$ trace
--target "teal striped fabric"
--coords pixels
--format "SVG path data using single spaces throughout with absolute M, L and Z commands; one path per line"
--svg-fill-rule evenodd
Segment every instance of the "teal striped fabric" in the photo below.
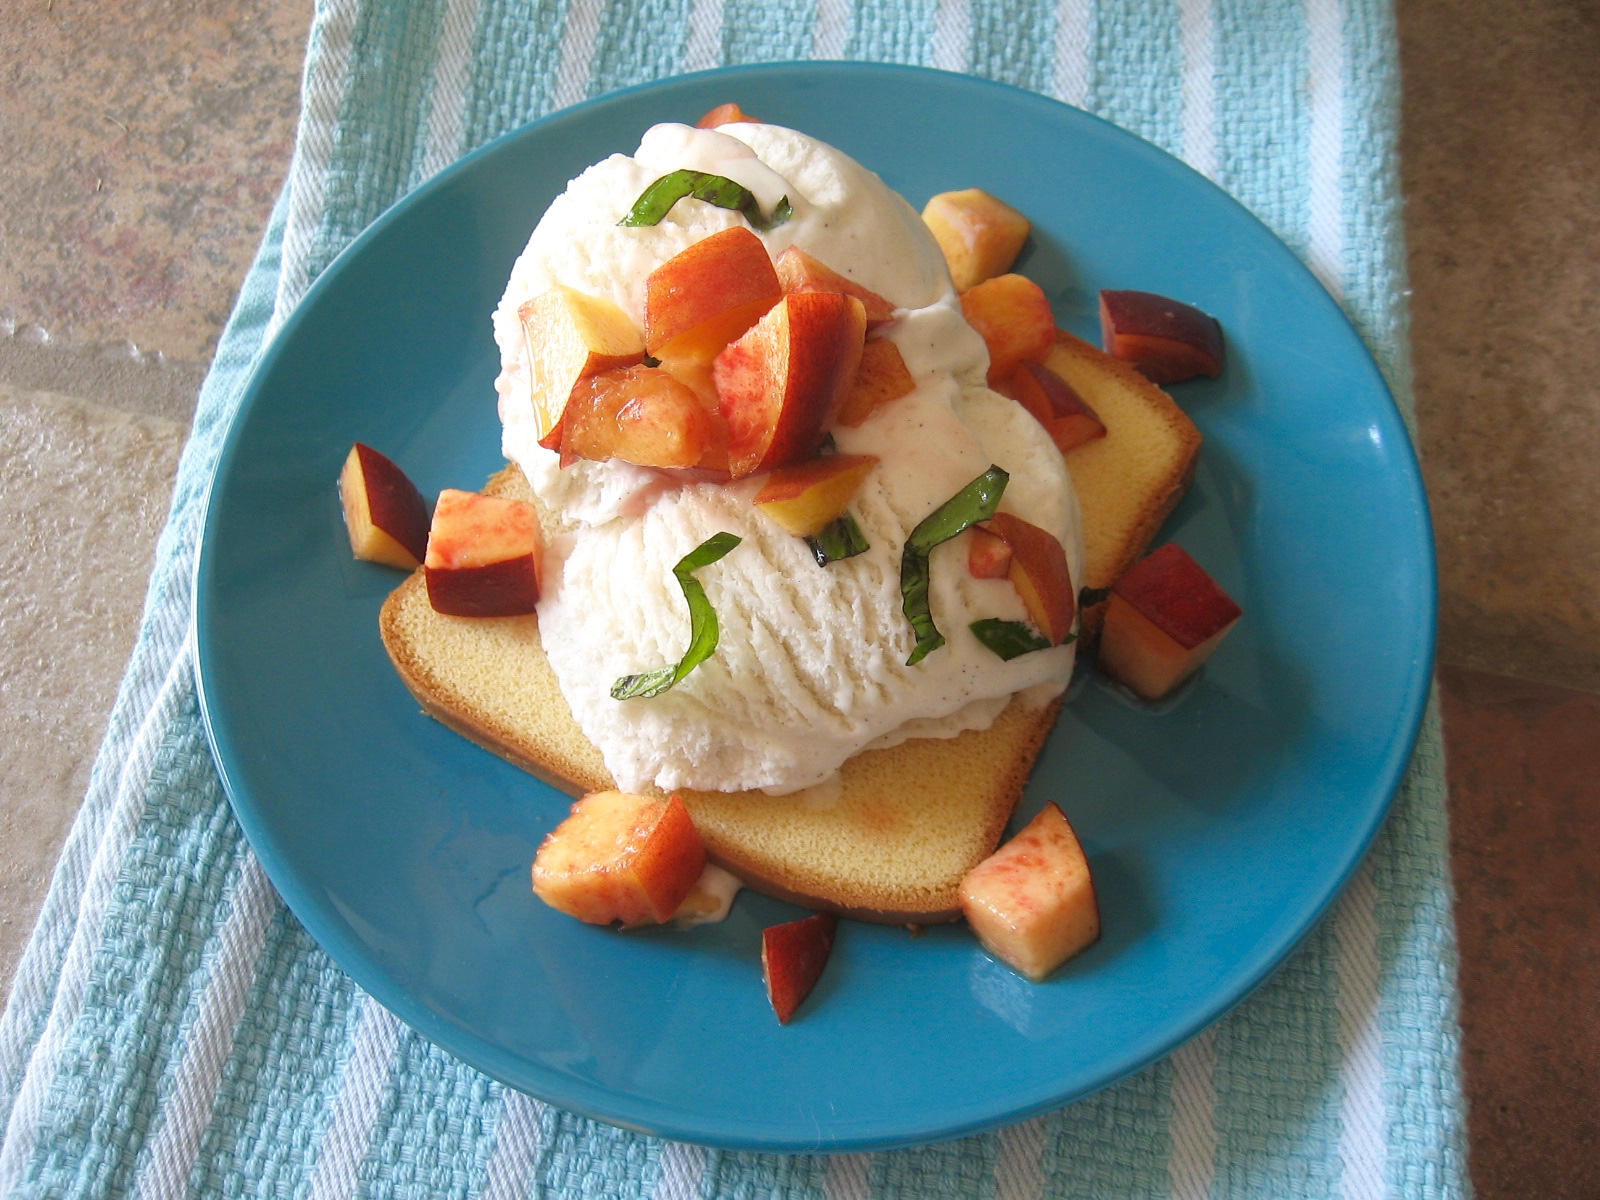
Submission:
M 1222 1022 L 1159 1064 L 1067 1109 L 983 1136 L 915 1150 L 819 1157 L 726 1153 L 652 1139 L 573 1116 L 496 1085 L 399 1024 L 341 974 L 280 903 L 231 817 L 201 729 L 188 639 L 191 575 L 203 497 L 225 429 L 262 345 L 337 251 L 390 204 L 466 151 L 528 120 L 619 87 L 725 63 L 832 57 L 910 63 L 975 73 L 1085 106 L 1180 156 L 1238 196 L 1301 255 L 1352 315 L 1410 416 L 1402 244 L 1396 162 L 1398 77 L 1389 0 L 780 0 L 742 6 L 718 0 L 319 0 L 310 37 L 301 125 L 292 170 L 204 388 L 148 595 L 145 620 L 91 784 L 0 1024 L 0 1196 L 13 1197 L 603 1197 L 983 1198 L 1082 1197 L 1458 1197 L 1467 1195 L 1440 736 L 1433 706 L 1391 821 L 1334 912 L 1266 985 Z

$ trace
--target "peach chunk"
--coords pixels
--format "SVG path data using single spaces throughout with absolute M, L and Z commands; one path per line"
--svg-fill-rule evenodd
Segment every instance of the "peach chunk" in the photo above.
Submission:
M 772 471 L 752 502 L 788 532 L 801 537 L 814 536 L 843 513 L 878 460 L 874 455 L 840 455 L 816 458 Z
M 1047 297 L 1037 284 L 1021 275 L 1005 274 L 987 280 L 962 293 L 961 304 L 966 321 L 983 337 L 990 353 L 989 384 L 993 386 L 1009 377 L 1023 359 L 1043 360 L 1056 341 L 1054 317 Z
M 692 890 L 706 865 L 705 847 L 681 798 L 675 794 L 666 800 L 613 790 L 590 793 L 574 804 L 568 817 L 547 836 L 539 848 L 532 869 L 532 889 L 546 903 L 587 923 L 633 926 L 668 922 Z
M 542 445 L 552 450 L 560 446 L 560 424 L 572 391 L 581 379 L 599 372 L 642 362 L 645 351 L 643 341 L 631 318 L 611 301 L 558 285 L 522 305 L 518 310 L 528 354 L 532 404 Z
M 1061 645 L 1070 634 L 1076 610 L 1076 596 L 1062 543 L 1049 532 L 1010 513 L 998 512 L 986 524 L 985 529 L 1006 542 L 1011 552 L 1007 575 L 1022 599 L 1033 624 L 1052 645 Z
M 860 365 L 841 405 L 837 420 L 840 424 L 851 427 L 858 426 L 880 406 L 901 398 L 915 390 L 916 384 L 897 345 L 893 341 L 881 337 L 868 340 L 864 345 Z
M 1242 610 L 1194 559 L 1175 543 L 1167 543 L 1127 571 L 1114 586 L 1107 609 L 1097 660 L 1101 669 L 1145 699 L 1156 700 L 1164 697 L 1199 669 L 1241 615 Z
M 751 327 L 783 294 L 774 266 L 761 239 L 746 226 L 734 226 L 698 241 L 658 266 L 646 279 L 644 308 L 645 346 L 650 355 L 662 360 L 679 359 L 705 363 Z
M 1099 297 L 1103 347 L 1110 356 L 1128 362 L 1158 386 L 1178 382 L 1200 375 L 1216 378 L 1223 371 L 1225 352 L 1221 327 L 1216 319 L 1192 306 L 1158 294 L 1131 290 L 1102 290 Z
M 809 917 L 764 929 L 762 944 L 762 966 L 769 998 L 780 1024 L 787 1024 L 821 977 L 831 953 L 838 919 L 831 913 L 818 913 Z
M 722 125 L 734 123 L 759 123 L 756 119 L 745 114 L 737 103 L 730 102 L 716 106 L 701 116 L 696 123 L 696 128 L 713 129 Z
M 416 486 L 393 461 L 367 445 L 356 442 L 345 460 L 339 479 L 340 500 L 354 557 L 410 571 L 419 566 L 426 551 L 429 521 L 426 504 Z
M 1009 380 L 1009 389 L 1012 395 L 1039 420 L 1064 455 L 1080 446 L 1106 436 L 1106 427 L 1095 412 L 1062 377 L 1040 363 L 1025 359 L 1019 363 Z
M 959 889 L 963 913 L 974 932 L 991 954 L 1038 982 L 1100 937 L 1099 910 L 1089 867 L 1075 832 L 1058 806 L 1049 802 L 1025 828 L 965 876 Z
M 734 479 L 807 459 L 815 454 L 836 417 L 861 361 L 865 332 L 865 309 L 859 300 L 833 292 L 803 292 L 785 296 L 742 337 L 727 347 L 715 360 L 713 374 L 722 415 L 727 424 L 729 470 Z
M 561 444 L 563 464 L 578 458 L 600 461 L 614 458 L 641 466 L 682 469 L 698 465 L 713 439 L 713 420 L 693 390 L 662 369 L 639 365 L 594 375 L 580 382 L 569 403 Z
M 1031 224 L 1021 213 L 979 188 L 937 194 L 927 202 L 922 215 L 946 259 L 956 290 L 960 292 L 1010 270 L 1029 235 Z
M 445 615 L 480 617 L 519 615 L 533 612 L 538 599 L 542 564 L 542 536 L 536 511 L 531 503 L 448 489 L 438 496 L 424 558 L 425 581 L 431 606 Z
M 1008 577 L 1012 559 L 1011 547 L 1003 538 L 979 526 L 974 526 L 968 532 L 968 571 L 974 578 L 987 579 L 1003 579 Z
M 893 319 L 894 305 L 881 295 L 849 279 L 798 247 L 792 245 L 777 258 L 775 268 L 784 293 L 814 291 L 835 292 L 856 297 L 864 304 L 869 330 Z

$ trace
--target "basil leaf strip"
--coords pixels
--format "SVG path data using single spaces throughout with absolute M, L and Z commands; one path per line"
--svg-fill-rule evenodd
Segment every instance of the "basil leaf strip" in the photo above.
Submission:
M 688 169 L 680 169 L 658 179 L 639 196 L 628 214 L 618 225 L 633 227 L 645 227 L 659 224 L 679 200 L 688 196 L 725 209 L 738 210 L 755 230 L 765 233 L 787 221 L 792 215 L 792 207 L 787 196 L 782 198 L 769 218 L 763 216 L 753 193 L 743 186 L 726 177 Z
M 1009 474 L 997 466 L 992 465 L 927 517 L 914 528 L 904 547 L 901 568 L 901 588 L 904 612 L 917 638 L 906 665 L 914 665 L 946 642 L 933 621 L 929 603 L 930 568 L 929 555 L 934 547 L 953 538 L 971 526 L 994 515 L 1009 479 Z
M 812 536 L 805 539 L 818 565 L 825 568 L 830 562 L 846 559 L 867 551 L 871 547 L 853 516 L 847 512 Z
M 970 624 L 969 628 L 979 641 L 1000 658 L 1007 661 L 1031 652 L 1051 648 L 1051 642 L 1040 635 L 1027 624 L 995 618 L 985 618 Z M 1060 644 L 1067 644 L 1075 640 L 1077 635 L 1072 633 Z
M 699 581 L 694 578 L 693 572 L 718 561 L 738 545 L 742 539 L 728 532 L 721 532 L 708 539 L 680 560 L 673 569 L 690 610 L 691 632 L 689 648 L 678 664 L 665 666 L 643 673 L 619 678 L 609 692 L 614 699 L 623 700 L 655 696 L 672 688 L 715 652 L 719 639 L 719 628 L 716 615 Z

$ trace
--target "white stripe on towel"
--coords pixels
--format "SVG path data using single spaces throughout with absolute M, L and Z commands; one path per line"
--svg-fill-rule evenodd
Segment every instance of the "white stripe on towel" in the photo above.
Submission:
M 1173 1075 L 1171 1085 L 1172 1120 L 1170 1130 L 1171 1150 L 1168 1167 L 1172 1200 L 1207 1200 L 1211 1196 L 1216 1164 L 1216 1136 L 1214 1120 L 1216 1101 L 1215 1079 L 1216 1051 L 1214 1029 L 1207 1029 L 1175 1053 L 1171 1060 Z
M 390 1075 L 399 1031 L 399 1021 L 372 998 L 363 996 L 361 1014 L 338 1095 L 334 1101 L 333 1112 L 317 1152 L 317 1159 L 305 1200 L 343 1200 L 356 1192 L 359 1168 L 369 1149 L 372 1131 Z
M 701 1146 L 669 1141 L 662 1144 L 659 1160 L 659 1173 L 652 1200 L 692 1200 L 699 1195 L 700 1183 L 705 1169 L 706 1151 Z
M 685 72 L 701 71 L 721 65 L 723 55 L 722 38 L 724 17 L 723 0 L 692 0 L 683 66 Z
M 1337 1012 L 1340 1047 L 1343 1061 L 1340 1118 L 1341 1195 L 1352 1200 L 1371 1200 L 1385 1195 L 1386 1117 L 1383 1092 L 1379 987 L 1377 890 L 1370 861 L 1355 875 L 1335 915 Z
M 1081 107 L 1085 105 L 1089 91 L 1091 19 L 1091 5 L 1085 0 L 1061 0 L 1057 7 L 1053 67 L 1053 91 L 1058 100 Z
M 968 0 L 938 0 L 934 21 L 931 50 L 931 64 L 934 68 L 951 71 L 966 71 L 969 65 L 971 56 L 971 26 Z
M 420 169 L 422 180 L 430 178 L 455 161 L 461 155 L 466 101 L 472 65 L 472 49 L 479 13 L 479 0 L 449 0 L 440 27 L 438 47 L 424 136 L 424 154 Z
M 1042 1159 L 1046 1131 L 1045 1118 L 1040 1117 L 998 1130 L 998 1146 L 994 1172 L 996 1183 L 994 1200 L 1035 1200 L 1043 1194 L 1046 1181 L 1043 1170 Z
M 263 346 L 271 340 L 309 286 L 308 270 L 312 241 L 323 216 L 326 183 L 344 98 L 358 4 L 352 2 L 328 4 L 328 19 L 313 32 L 314 45 L 307 55 L 308 73 L 305 85 L 299 134 L 288 177 L 293 181 L 281 252 L 281 268 L 273 312 L 263 338 Z M 311 85 L 309 66 L 315 61 L 319 68 L 314 89 Z
M 145 1164 L 132 1190 L 139 1200 L 179 1200 L 186 1194 L 203 1133 L 210 1121 L 221 1074 L 233 1046 L 235 1029 L 249 995 L 269 923 L 277 909 L 278 897 L 253 854 L 246 851 L 239 866 L 232 907 L 221 930 L 211 978 L 202 995 L 171 1090 L 163 1104 Z
M 1308 147 L 1309 186 L 1307 251 L 1311 270 L 1336 298 L 1342 298 L 1344 242 L 1343 211 L 1344 60 L 1343 11 L 1341 0 L 1306 0 L 1310 108 Z
M 853 8 L 849 0 L 818 0 L 814 29 L 812 54 L 815 59 L 830 60 L 843 58 L 846 52 L 851 28 L 851 15 Z
M 1216 103 L 1214 37 L 1215 21 L 1212 0 L 1182 0 L 1180 25 L 1182 53 L 1182 156 L 1189 165 L 1208 178 L 1214 178 L 1218 168 L 1218 131 L 1216 127 Z
M 569 106 L 586 99 L 604 0 L 571 0 L 561 43 L 556 81 L 551 100 L 552 112 Z
M 101 928 L 128 848 L 136 835 L 145 807 L 148 782 L 161 743 L 192 680 L 188 647 L 185 642 L 173 656 L 160 688 L 146 716 L 131 739 L 128 755 L 117 781 L 107 829 L 94 854 L 83 893 L 78 920 L 63 963 L 46 1027 L 36 1044 L 14 1103 L 0 1148 L 0 1194 L 9 1194 L 19 1181 L 36 1145 L 38 1117 L 56 1076 L 61 1054 L 81 1011 L 89 977 L 101 939 Z
M 870 1174 L 871 1156 L 861 1153 L 829 1156 L 824 1186 L 825 1200 L 870 1200 Z
M 532 1182 L 540 1141 L 540 1128 L 545 1107 L 541 1102 L 507 1087 L 502 1093 L 502 1112 L 496 1128 L 494 1149 L 487 1167 L 485 1185 L 477 1200 L 521 1200 L 532 1193 Z

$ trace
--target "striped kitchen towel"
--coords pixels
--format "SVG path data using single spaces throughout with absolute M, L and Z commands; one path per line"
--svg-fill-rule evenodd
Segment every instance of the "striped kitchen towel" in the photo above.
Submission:
M 302 120 L 289 179 L 205 384 L 147 598 L 145 620 L 92 781 L 0 1024 L 0 1197 L 406 1196 L 913 1197 L 1457 1197 L 1467 1195 L 1440 737 L 1433 705 L 1391 819 L 1334 912 L 1246 1004 L 1162 1063 L 1065 1109 L 1000 1131 L 921 1149 L 827 1157 L 722 1152 L 651 1138 L 576 1117 L 504 1088 L 426 1042 L 359 991 L 309 938 L 272 891 L 230 813 L 200 725 L 189 635 L 192 575 L 203 501 L 224 433 L 262 346 L 331 258 L 387 206 L 466 151 L 528 120 L 620 87 L 719 64 L 823 57 L 905 62 L 966 71 L 1057 97 L 1100 114 L 1180 156 L 1241 199 L 1306 260 L 1352 316 L 1409 415 L 1403 264 L 1396 154 L 1398 84 L 1390 0 L 833 0 L 726 5 L 723 0 L 318 0 L 308 48 Z

